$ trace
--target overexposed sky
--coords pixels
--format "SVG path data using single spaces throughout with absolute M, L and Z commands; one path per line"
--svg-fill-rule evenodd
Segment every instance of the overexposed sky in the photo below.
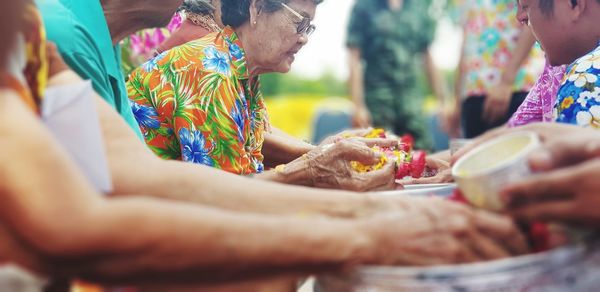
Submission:
M 298 54 L 291 72 L 311 78 L 315 78 L 328 71 L 333 72 L 339 79 L 346 79 L 348 75 L 347 60 L 347 52 L 345 46 L 346 31 L 350 13 L 355 0 L 327 0 L 318 6 L 317 13 L 314 23 L 318 28 L 310 38 L 308 43 Z M 439 25 L 435 42 L 432 47 L 432 52 L 434 60 L 441 69 L 453 69 L 458 62 L 461 37 L 460 31 L 446 20 L 442 20 Z

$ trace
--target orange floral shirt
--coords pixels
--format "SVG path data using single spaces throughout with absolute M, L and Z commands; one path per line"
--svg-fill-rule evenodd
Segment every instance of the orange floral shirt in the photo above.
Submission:
M 157 56 L 133 72 L 127 84 L 128 93 L 131 100 L 134 115 L 150 148 L 159 156 L 165 159 L 180 160 L 210 166 L 233 173 L 245 175 L 262 172 L 264 168 L 262 150 L 264 134 L 269 128 L 269 121 L 262 94 L 259 90 L 259 77 L 251 77 L 247 69 L 246 56 L 241 43 L 232 28 L 227 27 L 222 32 L 210 34 L 203 38 L 173 49 Z

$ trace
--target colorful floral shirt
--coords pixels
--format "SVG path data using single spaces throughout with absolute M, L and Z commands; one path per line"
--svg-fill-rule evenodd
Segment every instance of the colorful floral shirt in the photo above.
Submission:
M 463 50 L 463 63 L 464 80 L 461 97 L 485 95 L 488 90 L 499 83 L 502 73 L 501 69 L 505 67 L 513 56 L 513 52 L 516 48 L 519 35 L 524 28 L 516 19 L 516 1 L 512 0 L 455 0 L 458 9 L 457 14 L 463 27 L 465 38 Z M 514 92 L 528 92 L 533 86 L 543 69 L 544 63 L 543 53 L 536 45 L 515 78 Z
M 554 103 L 566 71 L 566 66 L 550 66 L 548 62 L 545 67 L 544 71 L 531 90 L 525 100 L 508 122 L 508 127 L 515 127 L 524 125 L 535 122 L 552 122 L 554 119 L 553 115 Z
M 600 42 L 598 47 L 591 52 L 577 60 L 567 68 L 567 73 L 559 90 L 558 97 L 554 106 L 555 110 L 554 115 L 556 122 L 572 124 L 587 127 L 600 128 Z
M 214 33 L 161 54 L 134 71 L 131 75 L 127 86 L 134 114 L 150 148 L 160 157 L 207 165 L 237 174 L 247 174 L 263 172 L 263 156 L 261 152 L 265 133 L 269 128 L 269 121 L 262 94 L 259 90 L 259 77 L 250 77 L 247 67 L 245 53 L 235 32 L 229 27 L 218 33 Z
M 19 32 L 9 56 L 9 62 L 0 74 L 1 83 L 11 89 L 17 92 L 25 104 L 32 110 L 39 114 L 42 100 L 49 76 L 48 67 L 48 59 L 46 55 L 46 35 L 40 14 L 35 4 L 29 0 L 23 0 L 26 2 L 22 18 L 24 24 L 22 30 Z

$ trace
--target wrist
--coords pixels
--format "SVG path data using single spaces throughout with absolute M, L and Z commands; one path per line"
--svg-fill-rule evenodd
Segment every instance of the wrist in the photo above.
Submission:
M 505 72 L 501 75 L 500 84 L 504 86 L 511 86 L 514 84 L 516 77 L 515 79 L 515 74 Z
M 377 245 L 378 244 L 378 240 L 374 238 L 367 223 L 363 220 L 357 219 L 351 221 L 351 235 L 345 241 L 350 243 L 349 245 L 349 250 L 347 253 L 346 265 L 350 266 L 358 264 L 367 264 L 376 263 L 378 258 L 377 252 L 379 249 Z

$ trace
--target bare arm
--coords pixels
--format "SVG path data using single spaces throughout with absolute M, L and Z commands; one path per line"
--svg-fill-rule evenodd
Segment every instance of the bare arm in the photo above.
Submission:
M 307 153 L 315 148 L 314 146 L 291 136 L 277 128 L 273 127 L 272 132 L 265 135 L 265 139 L 262 151 L 265 158 L 264 162 L 266 167 L 272 168 L 278 165 L 288 163 Z
M 457 71 L 457 75 L 455 80 L 454 89 L 454 94 L 455 100 L 454 107 L 455 111 L 460 113 L 461 105 L 461 100 L 463 92 L 465 81 L 466 66 L 465 61 L 465 44 L 466 40 L 464 36 L 465 32 L 463 30 L 463 39 L 461 47 L 461 52 L 458 65 Z
M 349 82 L 350 90 L 350 94 L 355 107 L 355 112 L 353 118 L 353 127 L 364 128 L 371 126 L 371 117 L 365 102 L 364 91 L 364 83 L 363 68 L 360 49 L 356 48 L 349 48 L 349 60 L 350 78 Z
M 511 97 L 513 93 L 515 80 L 521 66 L 528 56 L 535 42 L 535 39 L 532 32 L 528 27 L 524 27 L 521 32 L 517 41 L 517 45 L 511 58 L 504 68 L 500 68 L 502 71 L 500 82 L 496 86 L 489 88 L 484 105 L 483 118 L 490 122 L 496 121 L 507 115 L 510 105 Z
M 346 192 L 287 186 L 275 183 L 246 178 L 203 166 L 175 161 L 168 161 L 158 158 L 136 136 L 113 108 L 100 97 L 96 97 L 98 111 L 115 190 L 114 195 L 144 194 L 153 197 L 191 202 L 230 210 L 260 213 L 282 214 L 311 213 L 324 214 L 339 217 L 349 217 L 395 206 L 389 200 L 375 199 L 370 195 Z M 305 166 L 301 163 L 287 169 L 286 173 L 271 172 L 262 175 L 261 179 L 279 182 L 309 182 Z M 65 71 L 53 77 L 50 81 L 51 85 L 67 84 L 82 80 L 71 71 Z
M 442 77 L 433 60 L 430 50 L 427 50 L 424 55 L 424 62 L 428 79 L 434 93 L 438 99 L 440 103 L 440 105 L 444 105 L 447 101 L 447 90 L 444 82 L 444 78 Z
M 370 197 L 363 194 L 297 187 L 243 177 L 200 165 L 180 162 L 163 160 L 157 157 L 139 140 L 115 111 L 98 96 L 97 101 L 99 114 L 115 189 L 115 195 L 144 194 L 154 197 L 199 203 L 204 205 L 245 212 L 286 214 L 303 213 L 319 213 L 345 217 L 352 216 L 370 206 Z
M 509 62 L 504 69 L 503 72 L 501 81 L 506 84 L 512 86 L 519 71 L 521 67 L 530 54 L 533 47 L 536 41 L 535 37 L 529 27 L 524 27 L 521 32 L 518 39 L 517 44 L 512 57 Z
M 342 268 L 355 263 L 421 265 L 450 263 L 502 257 L 525 250 L 522 241 L 515 242 L 515 230 L 510 221 L 488 214 L 473 212 L 462 206 L 440 200 L 414 198 L 415 206 L 404 211 L 354 220 L 344 220 L 319 217 L 295 217 L 236 213 L 174 202 L 140 197 L 106 198 L 94 191 L 37 119 L 12 92 L 0 92 L 0 141 L 2 166 L 0 170 L 0 235 L 10 234 L 10 244 L 0 244 L 0 250 L 7 260 L 27 265 L 55 276 L 75 277 L 104 284 L 201 283 L 214 283 L 283 275 L 299 275 Z M 505 249 L 493 243 L 492 239 L 511 239 L 510 249 Z M 474 249 L 484 243 L 490 248 L 476 255 Z M 450 224 L 448 216 L 466 224 Z M 19 256 L 13 258 L 12 248 L 19 250 Z
M 4 163 L 0 171 L 1 220 L 24 247 L 44 263 L 50 273 L 83 278 L 108 283 L 155 281 L 160 282 L 214 281 L 288 273 L 302 273 L 315 270 L 337 268 L 355 258 L 365 258 L 364 249 L 369 242 L 350 221 L 283 217 L 231 213 L 214 209 L 146 198 L 106 199 L 93 190 L 29 110 L 12 94 L 3 92 L 0 102 L 0 132 L 3 137 L 0 158 Z
M 364 89 L 363 68 L 361 58 L 361 53 L 360 49 L 356 48 L 349 48 L 350 76 L 350 93 L 353 101 L 356 106 L 365 107 L 364 94 Z

